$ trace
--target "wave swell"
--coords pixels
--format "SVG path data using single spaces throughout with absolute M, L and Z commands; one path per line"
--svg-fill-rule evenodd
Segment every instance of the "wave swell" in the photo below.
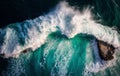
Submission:
M 32 20 L 28 20 L 24 21 L 25 22 L 11 24 L 6 27 L 7 28 L 1 29 L 0 30 L 0 39 L 4 39 L 1 41 L 0 48 L 0 54 L 5 55 L 3 56 L 7 58 L 10 57 L 19 56 L 20 53 L 24 50 L 28 48 L 30 48 L 33 50 L 37 49 L 39 47 L 43 44 L 45 43 L 47 36 L 51 33 L 56 31 L 60 31 L 61 33 L 69 38 L 73 38 L 75 35 L 83 33 L 86 34 L 95 36 L 97 39 L 102 40 L 111 44 L 115 47 L 120 47 L 120 45 L 119 36 L 120 36 L 116 30 L 116 29 L 105 26 L 101 24 L 94 22 L 96 21 L 91 18 L 93 17 L 91 11 L 94 7 L 93 8 L 89 8 L 89 7 L 85 9 L 82 13 L 77 10 L 73 7 L 71 7 L 66 3 L 68 2 L 62 2 L 57 5 L 57 6 L 53 11 L 43 16 L 39 16 L 39 17 Z

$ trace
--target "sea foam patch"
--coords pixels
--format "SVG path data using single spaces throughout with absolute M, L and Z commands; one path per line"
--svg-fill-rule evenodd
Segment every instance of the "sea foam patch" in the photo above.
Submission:
M 66 3 L 68 2 L 62 2 L 57 5 L 57 6 L 53 11 L 43 16 L 39 16 L 39 17 L 32 20 L 28 20 L 24 21 L 25 22 L 11 24 L 6 27 L 7 28 L 1 29 L 0 30 L 6 34 L 2 34 L 4 35 L 0 34 L 1 39 L 2 38 L 4 38 L 1 46 L 0 47 L 0 53 L 5 55 L 5 57 L 10 57 L 18 55 L 24 50 L 28 48 L 32 48 L 32 50 L 34 50 L 41 46 L 43 44 L 44 44 L 47 37 L 50 33 L 57 31 L 61 31 L 61 33 L 69 38 L 73 38 L 76 35 L 81 33 L 85 33 L 86 34 L 95 36 L 98 39 L 107 42 L 115 47 L 119 47 L 120 46 L 119 35 L 116 30 L 115 30 L 111 28 L 100 24 L 95 22 L 92 18 L 91 9 L 92 8 L 86 8 L 82 13 L 77 10 L 73 8 L 75 7 L 71 7 Z M 23 42 L 22 44 L 20 43 Z

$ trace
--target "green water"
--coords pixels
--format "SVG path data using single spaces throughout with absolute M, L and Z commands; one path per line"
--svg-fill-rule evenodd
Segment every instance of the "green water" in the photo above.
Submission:
M 116 52 L 116 60 L 113 60 L 114 64 L 115 65 L 111 64 L 112 65 L 110 68 L 110 66 L 102 70 L 99 70 L 101 68 L 95 67 L 90 64 L 92 63 L 96 64 L 96 55 L 91 47 L 91 40 L 95 39 L 94 38 L 94 37 L 82 34 L 78 34 L 78 35 L 70 39 L 63 35 L 59 32 L 54 32 L 56 33 L 51 33 L 47 38 L 47 39 L 44 44 L 37 49 L 33 52 L 32 51 L 24 54 L 22 54 L 17 58 L 9 58 L 8 61 L 8 65 L 7 70 L 3 71 L 1 76 L 120 76 L 120 52 Z M 95 17 L 94 18 L 95 22 L 111 27 L 115 27 L 118 32 L 119 32 L 120 25 L 119 20 L 120 22 L 120 1 L 118 0 L 90 0 L 92 1 L 86 0 L 66 0 L 70 5 L 78 7 L 80 10 L 81 12 L 84 8 L 83 7 L 87 6 L 94 7 L 92 11 Z M 51 8 L 57 4 L 60 0 L 55 0 L 50 3 L 51 2 L 50 0 L 47 4 L 46 2 L 49 0 L 42 0 L 44 4 L 41 5 L 41 0 L 36 0 L 34 3 L 32 0 L 28 2 L 23 0 L 22 2 L 23 2 L 20 6 L 20 7 L 29 6 L 28 10 L 16 8 L 19 10 L 23 10 L 23 13 L 21 17 L 29 18 L 33 18 L 46 13 L 43 13 L 44 10 L 44 12 L 53 11 L 48 9 L 49 8 Z M 24 38 L 24 36 L 19 37 L 19 35 L 21 31 L 19 28 L 20 27 L 14 26 L 15 29 L 19 38 L 19 40 L 18 40 L 21 45 L 24 46 L 27 37 Z M 28 31 L 23 29 L 25 28 L 22 26 L 21 27 L 25 33 L 26 36 L 28 33 Z M 10 22 L 8 21 L 4 22 L 4 15 L 1 22 L 7 24 L 6 22 Z M 1 44 L 4 39 L 4 37 L 0 39 Z M 34 13 L 33 9 L 34 10 L 39 10 Z M 34 9 L 33 8 L 34 6 L 38 8 Z M 21 25 L 24 25 L 24 22 L 20 24 Z M 98 70 L 100 71 L 97 72 L 93 72 L 97 70 Z M 14 19 L 16 20 L 20 20 L 21 22 L 21 19 Z M 8 26 L 11 28 L 13 28 L 13 26 Z M 13 2 L 14 3 L 18 6 L 17 3 Z M 18 16 L 15 17 L 21 16 L 17 13 Z M 101 67 L 103 68 L 107 66 L 107 65 L 103 67 Z M 19 5 L 19 1 L 15 1 L 18 2 Z M 10 11 L 9 14 L 11 14 Z M 69 20 L 67 21 L 71 22 Z M 37 1 L 37 6 L 36 4 Z M 28 5 L 25 4 L 27 3 Z M 45 8 L 42 7 L 44 6 Z M 85 68 L 87 67 L 88 69 Z M 31 5 L 32 3 L 32 7 Z
M 45 44 L 34 52 L 31 59 L 31 65 L 30 67 L 32 70 L 33 75 L 38 76 L 40 75 L 43 76 L 56 75 L 54 76 L 62 75 L 60 76 L 66 75 L 70 75 L 72 76 L 78 74 L 78 75 L 82 75 L 82 73 L 84 70 L 86 60 L 85 55 L 86 57 L 86 46 L 89 41 L 90 40 L 85 40 L 85 38 L 80 36 L 81 35 L 79 35 L 72 39 L 69 39 L 64 36 L 63 36 L 58 33 L 54 33 L 50 35 L 47 40 Z M 41 67 L 40 65 L 41 63 Z
M 62 35 L 58 32 L 54 33 L 53 33 L 48 36 L 46 42 L 39 48 L 35 51 L 33 52 L 29 52 L 25 54 L 21 54 L 19 58 L 10 58 L 9 63 L 8 70 L 4 72 L 3 73 L 4 76 L 110 76 L 114 75 L 118 76 L 120 68 L 119 64 L 119 60 L 118 59 L 117 66 L 118 67 L 114 66 L 111 70 L 111 67 L 103 71 L 97 72 L 97 73 L 85 71 L 85 66 L 91 62 L 94 62 L 94 56 L 92 52 L 93 52 L 89 47 L 89 45 L 91 41 L 93 38 L 94 37 L 80 34 L 71 39 L 69 39 L 63 35 Z M 118 56 L 120 55 L 119 53 Z

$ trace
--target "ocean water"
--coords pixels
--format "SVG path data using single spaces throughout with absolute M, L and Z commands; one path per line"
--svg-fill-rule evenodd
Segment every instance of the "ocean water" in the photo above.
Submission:
M 1 76 L 111 76 L 116 75 L 114 76 L 119 76 L 120 66 L 120 47 L 120 42 L 119 25 L 118 21 L 120 16 L 119 15 L 119 5 L 113 1 L 114 5 L 109 7 L 110 9 L 113 7 L 117 9 L 113 11 L 116 14 L 112 14 L 112 18 L 110 17 L 107 21 L 105 12 L 103 16 L 100 5 L 93 7 L 91 4 L 84 4 L 84 0 L 83 2 L 84 6 L 87 6 L 83 9 L 78 10 L 75 6 L 74 8 L 74 3 L 76 0 L 72 3 L 68 0 L 70 2 L 64 1 L 62 1 L 57 4 L 57 6 L 48 13 L 40 16 L 33 19 L 26 20 L 22 22 L 12 23 L 5 27 L 0 29 L 0 52 L 1 56 L 7 59 L 6 66 L 0 73 Z M 116 48 L 115 52 L 114 59 L 110 61 L 106 61 L 102 60 L 99 56 L 96 38 L 100 40 L 104 41 L 112 45 Z M 106 9 L 109 4 L 112 1 L 108 0 L 108 5 L 106 5 Z M 97 14 L 96 13 L 93 9 L 99 10 Z M 111 22 L 113 17 L 115 17 L 114 18 L 113 22 Z M 26 53 L 22 52 L 27 49 Z M 104 1 L 100 3 L 106 3 L 106 1 Z M 77 5 L 80 7 L 79 3 L 75 5 Z M 91 5 L 92 7 L 88 6 L 86 5 Z M 98 6 L 98 9 L 94 8 Z

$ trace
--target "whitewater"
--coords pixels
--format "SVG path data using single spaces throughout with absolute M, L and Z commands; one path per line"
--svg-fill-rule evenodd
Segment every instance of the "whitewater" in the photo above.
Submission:
M 39 66 L 43 66 L 44 64 L 47 60 L 49 53 L 53 51 L 49 49 L 56 49 L 55 54 L 54 52 L 55 58 L 54 62 L 55 62 L 53 69 L 50 65 L 47 67 L 51 67 L 50 72 L 51 73 L 46 75 L 57 76 L 57 75 L 62 76 L 66 76 L 66 75 L 68 72 L 67 68 L 69 67 L 70 59 L 71 59 L 74 52 L 72 51 L 75 50 L 71 47 L 73 46 L 77 49 L 81 49 L 77 46 L 76 48 L 75 46 L 71 44 L 73 39 L 77 40 L 76 41 L 76 43 L 78 43 L 82 44 L 82 40 L 84 44 L 85 42 L 85 46 L 81 45 L 82 47 L 87 49 L 82 50 L 86 55 L 85 59 L 89 61 L 85 61 L 85 64 L 82 75 L 86 76 L 88 75 L 92 75 L 93 73 L 97 73 L 102 70 L 104 70 L 107 68 L 116 64 L 115 62 L 117 58 L 116 57 L 111 61 L 105 61 L 101 60 L 99 56 L 98 51 L 96 40 L 95 38 L 98 38 L 96 39 L 101 40 L 108 43 L 112 45 L 116 48 L 118 48 L 118 49 L 114 51 L 119 51 L 120 43 L 120 36 L 116 28 L 102 25 L 102 24 L 96 22 L 93 18 L 93 14 L 91 13 L 91 9 L 94 9 L 94 7 L 90 8 L 89 7 L 83 10 L 83 12 L 81 12 L 73 7 L 70 6 L 66 3 L 68 2 L 61 2 L 50 12 L 49 13 L 42 16 L 40 16 L 34 19 L 28 20 L 22 21 L 24 22 L 15 23 L 11 24 L 4 28 L 1 28 L 0 31 L 0 40 L 1 38 L 0 47 L 0 54 L 4 56 L 3 57 L 7 58 L 12 57 L 17 57 L 19 60 L 19 56 L 22 52 L 23 51 L 29 48 L 30 48 L 29 52 L 33 51 L 33 52 L 44 45 L 45 44 L 47 44 L 45 48 L 44 47 L 44 52 L 43 56 L 44 56 L 42 64 L 41 62 L 39 62 Z M 48 38 L 52 33 L 56 33 L 54 32 L 59 32 L 63 38 L 61 42 L 59 44 L 59 37 L 57 43 L 57 38 L 53 39 L 52 38 Z M 83 34 L 82 37 L 84 37 L 84 35 L 90 35 L 94 36 L 90 41 L 86 41 L 77 35 L 79 35 Z M 17 71 L 13 70 L 14 76 L 19 73 Z M 23 68 L 19 66 L 23 65 L 22 64 L 15 67 L 14 68 L 14 69 L 18 67 Z M 91 56 L 93 54 L 95 55 L 93 60 Z M 24 60 L 22 60 L 18 63 L 23 63 Z M 56 73 L 55 69 L 58 68 L 59 68 Z M 69 73 L 69 74 L 70 76 L 73 75 Z M 16 62 L 15 62 L 15 64 L 19 64 Z M 100 73 L 102 75 L 103 73 L 104 72 Z M 19 70 L 21 73 L 22 71 L 21 69 L 21 71 Z M 81 41 L 77 41 L 80 40 L 81 38 Z M 36 74 L 38 76 L 39 76 L 39 72 L 38 75 Z M 67 45 L 67 47 L 64 46 Z M 53 58 L 49 59 L 52 60 L 52 59 Z

